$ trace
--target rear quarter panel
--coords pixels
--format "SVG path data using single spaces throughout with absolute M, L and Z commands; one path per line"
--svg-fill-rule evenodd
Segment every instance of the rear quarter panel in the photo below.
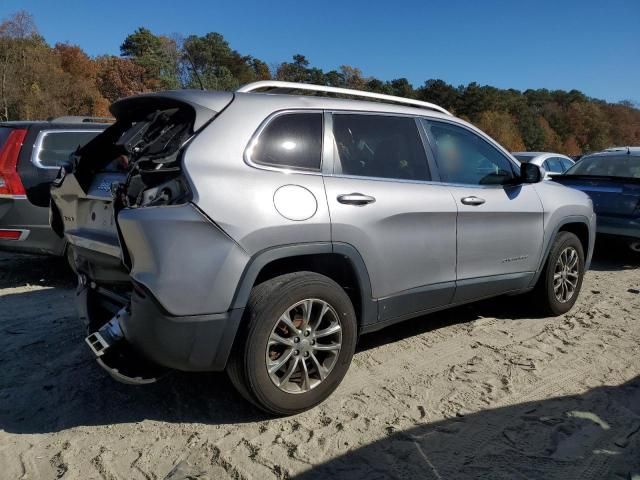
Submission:
M 185 152 L 184 169 L 193 190 L 195 204 L 247 252 L 252 255 L 267 248 L 289 244 L 330 241 L 330 220 L 323 180 L 321 174 L 275 171 L 249 166 L 244 160 L 244 152 L 253 135 L 265 118 L 275 111 L 288 109 L 286 103 L 266 95 L 257 95 L 249 99 L 240 94 L 193 142 Z M 312 217 L 301 221 L 290 220 L 281 215 L 274 205 L 274 194 L 281 186 L 299 185 L 311 192 L 318 206 Z

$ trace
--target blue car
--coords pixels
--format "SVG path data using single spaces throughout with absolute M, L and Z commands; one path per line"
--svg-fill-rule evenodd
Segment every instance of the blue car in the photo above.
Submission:
M 591 197 L 597 217 L 597 230 L 598 236 L 615 237 L 622 240 L 629 245 L 632 250 L 640 253 L 640 147 L 626 147 L 622 148 L 613 148 L 597 153 L 587 155 L 583 157 L 563 175 L 553 175 L 553 180 L 564 185 L 581 190 Z

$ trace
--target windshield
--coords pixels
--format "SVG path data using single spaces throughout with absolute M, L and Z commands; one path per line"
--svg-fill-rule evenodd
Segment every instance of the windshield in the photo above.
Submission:
M 605 176 L 629 178 L 640 178 L 640 157 L 625 154 L 617 156 L 588 156 L 583 158 L 565 173 L 567 175 Z
M 514 155 L 515 158 L 519 161 L 523 163 L 525 163 L 529 162 L 534 158 L 533 156 L 525 155 Z

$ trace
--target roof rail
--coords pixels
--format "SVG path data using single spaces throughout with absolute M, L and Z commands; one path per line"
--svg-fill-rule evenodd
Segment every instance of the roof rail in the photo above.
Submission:
M 365 91 L 350 89 L 319 85 L 279 81 L 266 80 L 250 83 L 236 90 L 236 92 L 248 93 L 264 89 L 269 89 L 267 93 L 288 93 L 298 90 L 331 93 L 380 100 L 386 102 L 407 105 L 432 110 L 449 115 L 452 115 L 447 110 L 435 104 L 427 102 L 395 96 Z
M 75 116 L 60 116 L 62 117 L 49 118 L 48 121 L 54 123 L 112 123 L 116 120 L 114 118 L 106 117 Z

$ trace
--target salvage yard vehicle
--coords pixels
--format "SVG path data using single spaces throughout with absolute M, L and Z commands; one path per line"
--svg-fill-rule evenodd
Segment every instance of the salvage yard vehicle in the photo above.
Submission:
M 597 226 L 598 237 L 619 240 L 628 245 L 630 249 L 640 254 L 640 147 L 623 147 L 621 148 L 611 148 L 601 152 L 584 156 L 577 164 L 563 175 L 553 176 L 553 180 L 566 186 L 578 189 L 588 194 L 592 199 L 595 211 L 598 217 Z
M 575 164 L 574 160 L 562 154 L 547 152 L 512 152 L 512 155 L 521 162 L 526 162 L 534 164 L 544 168 L 545 172 L 545 180 L 549 180 L 553 174 L 560 174 L 565 172 Z
M 235 92 L 174 91 L 129 97 L 111 105 L 116 123 L 77 152 L 52 185 L 51 226 L 71 244 L 78 276 L 79 315 L 88 329 L 87 342 L 99 362 L 114 378 L 131 383 L 151 383 L 167 369 L 190 371 L 226 371 L 243 397 L 273 414 L 293 414 L 311 408 L 327 398 L 344 377 L 353 357 L 358 336 L 416 316 L 489 297 L 530 292 L 531 304 L 552 315 L 564 314 L 574 305 L 591 258 L 595 232 L 595 214 L 586 194 L 543 180 L 539 166 L 519 163 L 502 147 L 478 129 L 431 103 L 361 91 L 267 80 L 248 85 Z
M 61 166 L 67 162 L 70 154 L 80 146 L 92 139 L 106 127 L 104 120 L 87 117 L 62 117 L 48 121 L 40 121 L 0 122 L 0 250 L 57 255 L 65 255 L 67 243 L 53 232 L 49 224 L 50 183 L 56 176 Z

